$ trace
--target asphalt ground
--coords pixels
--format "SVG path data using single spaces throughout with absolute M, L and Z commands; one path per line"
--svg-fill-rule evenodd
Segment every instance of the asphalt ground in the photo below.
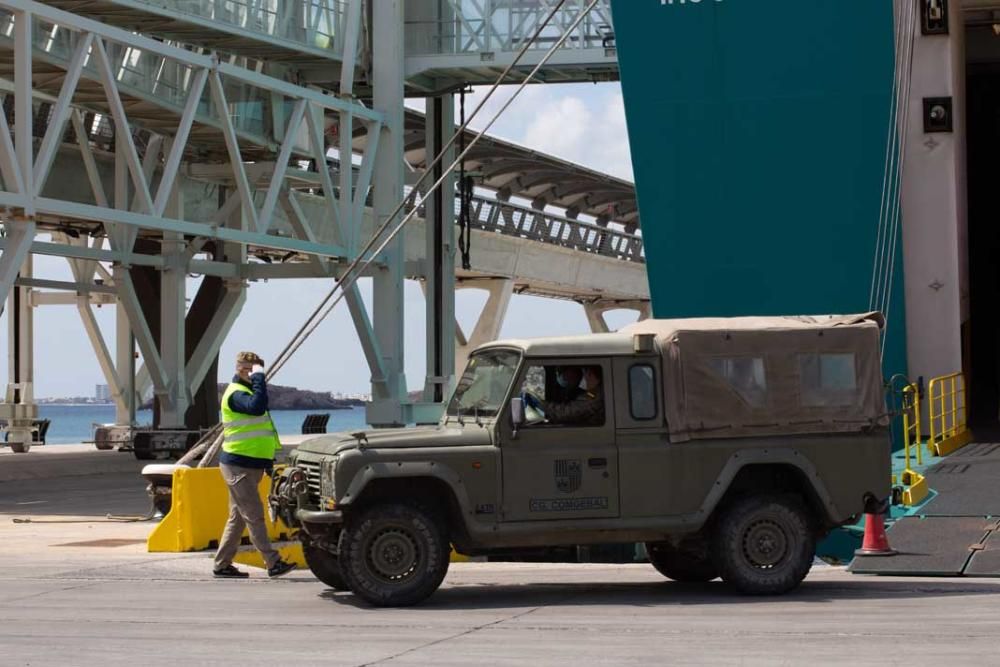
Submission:
M 748 598 L 733 594 L 724 584 L 684 585 L 666 581 L 648 565 L 606 565 L 454 563 L 442 589 L 423 605 L 406 609 L 374 609 L 346 593 L 334 593 L 303 570 L 273 581 L 256 570 L 247 581 L 217 581 L 210 578 L 211 554 L 147 554 L 143 543 L 151 523 L 108 521 L 107 513 L 141 515 L 147 507 L 142 481 L 116 466 L 131 466 L 118 459 L 106 459 L 115 473 L 0 481 L 0 665 L 182 664 L 301 665 L 730 665 L 931 665 L 998 664 L 997 638 L 1000 633 L 1000 580 L 860 577 L 833 567 L 817 566 L 797 592 L 778 598 Z

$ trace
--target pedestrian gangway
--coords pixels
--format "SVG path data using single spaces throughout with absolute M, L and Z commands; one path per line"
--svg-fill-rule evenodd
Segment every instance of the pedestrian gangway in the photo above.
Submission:
M 132 31 L 219 52 L 251 57 L 256 60 L 301 65 L 327 65 L 342 59 L 348 27 L 349 3 L 341 0 L 45 0 L 47 5 Z
M 479 2 L 466 2 L 462 0 L 411 0 L 407 5 L 406 25 L 407 77 L 411 85 L 441 86 L 442 81 L 459 81 L 476 84 L 492 83 L 523 46 L 528 45 L 526 56 L 515 70 L 511 80 L 517 81 L 538 62 L 542 54 L 556 43 L 564 31 L 589 4 L 588 0 L 569 0 L 560 7 L 553 20 L 535 40 L 531 39 L 556 3 L 536 0 L 483 0 Z M 610 0 L 600 0 L 545 66 L 545 82 L 609 81 L 618 79 L 617 53 Z

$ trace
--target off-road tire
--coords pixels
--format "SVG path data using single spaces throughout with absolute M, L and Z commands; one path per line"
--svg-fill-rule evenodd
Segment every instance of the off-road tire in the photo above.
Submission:
M 340 562 L 345 581 L 353 593 L 373 605 L 383 607 L 397 607 L 413 605 L 425 599 L 438 589 L 449 567 L 450 547 L 442 521 L 427 509 L 391 502 L 372 506 L 353 518 L 349 518 L 340 540 Z
M 15 443 L 9 443 L 10 449 L 15 453 L 28 453 L 31 447 L 32 446 L 28 443 L 13 442 Z
M 677 547 L 667 542 L 650 542 L 645 545 L 650 562 L 656 570 L 666 577 L 677 582 L 690 583 L 701 583 L 711 581 L 719 576 L 718 570 L 707 549 L 689 549 Z
M 306 564 L 318 580 L 337 591 L 347 591 L 348 587 L 340 567 L 338 556 L 320 548 L 304 546 L 303 551 Z
M 713 546 L 713 559 L 720 575 L 725 582 L 744 594 L 757 595 L 775 595 L 787 592 L 797 587 L 811 568 L 815 552 L 815 536 L 811 515 L 803 500 L 793 496 L 762 495 L 738 499 L 726 509 L 717 524 Z

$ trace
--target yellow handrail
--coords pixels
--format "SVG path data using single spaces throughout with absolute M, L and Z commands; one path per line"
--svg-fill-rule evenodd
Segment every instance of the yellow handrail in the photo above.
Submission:
M 916 444 L 916 456 L 918 465 L 922 465 L 922 452 L 920 439 L 921 431 L 921 414 L 919 388 L 915 383 L 904 387 L 902 394 L 903 398 L 902 405 L 904 448 L 906 471 L 911 470 L 910 460 L 910 451 L 911 445 Z
M 965 388 L 965 381 L 963 373 L 956 373 L 932 379 L 928 386 L 930 429 L 930 446 L 947 439 L 960 435 L 967 430 L 967 418 Z

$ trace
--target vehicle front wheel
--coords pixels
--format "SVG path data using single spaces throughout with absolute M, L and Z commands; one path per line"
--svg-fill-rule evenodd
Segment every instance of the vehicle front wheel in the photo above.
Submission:
M 304 546 L 303 551 L 306 564 L 318 580 L 337 591 L 347 591 L 348 587 L 340 567 L 338 556 L 320 548 Z
M 651 563 L 657 571 L 666 577 L 678 582 L 691 583 L 699 583 L 711 581 L 719 576 L 718 571 L 703 543 L 692 545 L 690 549 L 684 544 L 677 546 L 667 542 L 646 543 L 646 550 Z
M 409 606 L 426 599 L 440 586 L 448 569 L 450 552 L 449 542 L 441 522 L 435 514 L 419 507 L 412 507 L 397 503 L 386 503 L 373 506 L 348 521 L 340 542 L 340 564 L 346 583 L 352 592 L 373 605 L 387 607 Z
M 787 592 L 798 586 L 811 568 L 815 552 L 815 538 L 810 514 L 802 501 L 782 496 L 758 496 L 739 500 L 726 510 L 717 526 L 713 551 L 715 564 L 723 580 L 743 593 L 757 595 L 774 595 Z

